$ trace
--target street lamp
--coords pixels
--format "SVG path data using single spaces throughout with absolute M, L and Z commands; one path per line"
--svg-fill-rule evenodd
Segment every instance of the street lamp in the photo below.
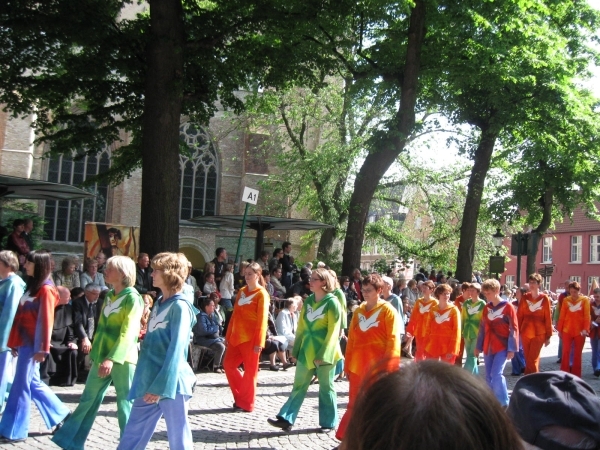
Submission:
M 490 274 L 496 273 L 496 278 L 499 279 L 499 274 L 504 272 L 504 257 L 500 255 L 499 251 L 502 246 L 505 236 L 501 232 L 500 228 L 497 228 L 497 232 L 492 236 L 493 244 L 497 251 L 495 256 L 490 256 L 489 266 L 490 270 Z

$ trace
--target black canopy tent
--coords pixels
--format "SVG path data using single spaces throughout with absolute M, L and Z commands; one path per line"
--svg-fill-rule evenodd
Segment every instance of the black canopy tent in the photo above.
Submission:
M 72 200 L 93 197 L 94 195 L 82 189 L 68 185 L 38 180 L 22 178 L 4 175 L 0 175 L 0 199 L 19 199 L 42 200 Z
M 255 248 L 255 259 L 258 259 L 262 250 L 264 241 L 264 232 L 267 230 L 304 230 L 308 231 L 317 229 L 328 228 L 334 228 L 330 225 L 311 220 L 291 218 L 286 218 L 258 215 L 248 215 L 246 218 L 246 226 L 251 229 L 255 230 L 257 234 Z M 190 219 L 189 221 L 202 226 L 212 228 L 220 228 L 224 227 L 241 228 L 244 216 L 240 215 L 223 215 L 221 216 L 203 216 Z

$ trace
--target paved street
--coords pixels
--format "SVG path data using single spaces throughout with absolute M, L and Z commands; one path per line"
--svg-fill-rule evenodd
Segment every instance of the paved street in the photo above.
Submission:
M 311 387 L 292 433 L 279 432 L 267 424 L 266 419 L 274 415 L 285 401 L 290 391 L 294 372 L 293 367 L 286 372 L 273 372 L 264 369 L 260 371 L 256 410 L 250 414 L 231 411 L 232 399 L 224 374 L 198 373 L 198 386 L 190 405 L 189 415 L 196 449 L 319 449 L 330 449 L 338 444 L 333 435 L 318 433 L 317 402 L 317 385 Z M 117 420 L 114 389 L 111 388 L 102 406 L 85 448 L 108 450 L 116 448 L 119 435 Z M 7 448 L 32 449 L 51 449 L 58 448 L 49 440 L 50 432 L 46 430 L 36 408 L 32 405 L 32 425 L 27 442 L 3 446 Z M 54 388 L 59 396 L 71 409 L 75 408 L 83 389 L 82 383 L 70 388 Z M 557 370 L 556 357 L 558 338 L 554 335 L 551 345 L 543 349 L 542 370 Z M 600 394 L 600 381 L 592 375 L 590 364 L 590 346 L 588 341 L 584 349 L 583 368 L 584 379 Z M 164 449 L 169 448 L 164 421 L 161 421 L 148 449 Z M 347 402 L 348 383 L 336 383 L 340 415 L 344 412 Z M 511 390 L 518 378 L 510 376 L 510 363 L 505 372 Z

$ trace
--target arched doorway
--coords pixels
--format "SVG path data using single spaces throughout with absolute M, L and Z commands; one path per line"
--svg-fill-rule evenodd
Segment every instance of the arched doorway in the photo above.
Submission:
M 206 261 L 202 253 L 198 249 L 191 247 L 182 247 L 178 250 L 184 254 L 191 263 L 194 268 L 201 270 L 203 270 Z

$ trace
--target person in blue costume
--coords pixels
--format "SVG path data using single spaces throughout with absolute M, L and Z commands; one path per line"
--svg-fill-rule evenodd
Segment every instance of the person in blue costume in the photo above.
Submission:
M 0 251 L 0 413 L 4 412 L 5 401 L 8 395 L 13 379 L 13 358 L 11 350 L 8 346 L 8 340 L 9 336 L 20 299 L 25 291 L 25 282 L 15 273 L 19 268 L 19 262 L 15 253 L 10 250 Z
M 134 401 L 130 417 L 117 450 L 141 450 L 146 448 L 161 417 L 165 418 L 170 449 L 189 450 L 193 449 L 192 433 L 187 416 L 188 402 L 192 395 L 196 380 L 196 376 L 187 362 L 190 333 L 199 312 L 182 292 L 188 269 L 188 260 L 183 254 L 165 252 L 157 255 L 152 259 L 153 276 L 153 284 L 163 292 L 163 298 L 155 304 L 151 314 L 145 338 L 143 342 L 129 398 Z

